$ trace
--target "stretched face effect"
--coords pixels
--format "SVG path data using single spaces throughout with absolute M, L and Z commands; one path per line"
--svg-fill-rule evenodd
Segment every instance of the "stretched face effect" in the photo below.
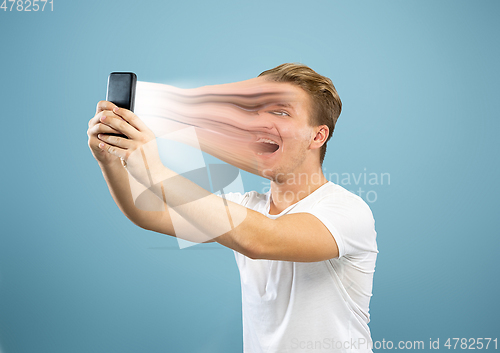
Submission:
M 277 175 L 291 173 L 298 170 L 307 158 L 309 146 L 314 136 L 314 129 L 309 124 L 310 98 L 306 92 L 299 87 L 288 83 L 280 83 L 269 81 L 262 76 L 250 80 L 221 85 L 203 87 L 190 90 L 183 90 L 170 86 L 142 82 L 138 82 L 136 97 L 136 113 L 158 136 L 187 127 L 194 127 L 202 150 L 241 169 L 275 180 Z

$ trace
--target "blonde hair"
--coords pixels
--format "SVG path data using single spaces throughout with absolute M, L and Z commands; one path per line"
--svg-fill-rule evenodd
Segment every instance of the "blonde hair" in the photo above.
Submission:
M 287 82 L 298 86 L 308 93 L 311 98 L 312 104 L 310 118 L 309 122 L 311 126 L 327 125 L 329 129 L 329 134 L 320 151 L 320 162 L 322 165 L 326 152 L 326 146 L 333 133 L 334 129 L 342 108 L 342 104 L 339 96 L 331 80 L 328 78 L 317 73 L 306 65 L 295 63 L 286 63 L 260 73 L 259 77 L 264 76 L 269 79 L 276 82 Z

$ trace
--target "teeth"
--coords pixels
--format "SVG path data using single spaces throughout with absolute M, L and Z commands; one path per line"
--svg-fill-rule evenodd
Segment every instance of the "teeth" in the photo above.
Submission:
M 263 142 L 272 144 L 279 145 L 276 142 L 269 139 L 264 138 L 260 138 L 257 142 Z

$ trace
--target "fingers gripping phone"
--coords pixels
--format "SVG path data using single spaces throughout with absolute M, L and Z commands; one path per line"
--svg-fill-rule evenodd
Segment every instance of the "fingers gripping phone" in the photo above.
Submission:
M 129 72 L 112 72 L 108 77 L 107 91 L 106 100 L 111 102 L 121 108 L 129 110 L 133 112 L 134 108 L 135 96 L 137 77 L 135 73 Z M 125 135 L 117 134 L 108 134 L 110 135 L 121 136 L 119 137 L 127 138 Z

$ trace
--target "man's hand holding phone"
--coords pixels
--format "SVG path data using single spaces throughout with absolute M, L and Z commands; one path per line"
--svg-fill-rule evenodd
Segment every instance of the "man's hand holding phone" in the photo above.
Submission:
M 101 123 L 101 118 L 104 116 L 110 116 L 117 115 L 112 112 L 116 105 L 107 101 L 100 101 L 97 105 L 95 116 L 89 121 L 87 134 L 89 135 L 88 144 L 94 157 L 99 163 L 107 165 L 119 161 L 119 157 L 108 153 L 99 147 L 99 143 L 101 142 L 98 137 L 99 134 L 112 134 L 119 135 L 120 132 L 107 125 Z
M 154 184 L 151 175 L 164 168 L 159 155 L 154 133 L 132 112 L 126 109 L 120 108 L 110 102 L 104 101 L 100 101 L 97 108 L 98 113 L 89 121 L 89 145 L 94 154 L 95 158 L 102 163 L 111 163 L 121 158 L 125 162 L 128 172 L 138 181 L 142 184 L 150 186 Z M 126 136 L 124 137 L 109 134 L 121 134 Z

